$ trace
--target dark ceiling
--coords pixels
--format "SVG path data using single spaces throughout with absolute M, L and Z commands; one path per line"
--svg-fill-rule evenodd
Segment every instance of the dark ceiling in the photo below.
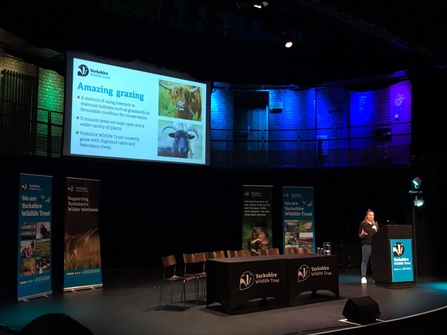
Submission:
M 336 0 L 271 0 L 266 8 L 261 10 L 228 0 L 47 0 L 14 0 L 2 5 L 0 13 L 0 28 L 26 41 L 28 46 L 41 48 L 39 52 L 20 43 L 11 45 L 3 39 L 1 46 L 9 52 L 37 65 L 64 73 L 63 53 L 68 50 L 84 51 L 100 56 L 127 61 L 137 60 L 150 64 L 189 73 L 198 79 L 234 83 L 311 86 L 319 83 L 388 74 L 401 70 L 424 67 L 443 67 L 446 49 L 443 31 L 433 34 L 442 21 L 440 14 L 445 7 L 443 0 L 419 1 L 429 7 L 438 3 L 444 4 L 439 11 L 410 5 L 408 1 L 383 1 L 364 0 L 360 1 Z M 280 42 L 280 33 L 287 30 L 295 32 L 297 42 L 292 49 L 285 49 Z M 423 13 L 432 23 L 421 26 L 423 20 L 416 13 Z M 406 9 L 397 12 L 400 8 L 399 3 Z

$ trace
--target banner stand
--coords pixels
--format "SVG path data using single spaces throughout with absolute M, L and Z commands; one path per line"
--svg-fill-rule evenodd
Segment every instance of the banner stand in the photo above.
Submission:
M 272 201 L 272 194 L 273 186 L 269 185 L 243 185 L 243 207 L 242 230 L 242 250 L 250 250 L 250 255 L 255 256 L 260 255 L 261 250 L 266 250 L 272 248 Z
M 100 181 L 96 180 L 67 177 L 66 182 L 65 230 L 64 239 L 64 281 L 63 292 L 70 292 L 78 290 L 94 289 L 103 287 L 102 276 L 100 247 L 99 224 L 99 201 Z
M 25 301 L 40 297 L 46 297 L 52 294 L 52 275 L 51 277 L 52 261 L 51 255 L 52 249 L 51 245 L 52 235 L 52 176 L 46 176 L 20 173 L 18 223 L 18 244 L 17 251 L 18 255 L 17 270 L 17 301 Z
M 313 187 L 283 186 L 282 191 L 283 225 L 284 236 L 283 241 L 283 252 L 285 253 L 285 248 L 302 248 L 307 249 L 308 252 L 316 252 L 314 225 L 315 227 L 314 216 L 314 191 Z
M 96 284 L 94 285 L 89 285 L 73 287 L 68 288 L 64 288 L 63 292 L 73 292 L 81 290 L 95 290 L 103 287 L 103 284 Z
M 53 294 L 52 290 L 47 292 L 43 292 L 38 294 L 22 297 L 18 298 L 17 301 L 20 302 L 28 302 L 30 300 L 37 298 L 45 297 L 46 298 Z

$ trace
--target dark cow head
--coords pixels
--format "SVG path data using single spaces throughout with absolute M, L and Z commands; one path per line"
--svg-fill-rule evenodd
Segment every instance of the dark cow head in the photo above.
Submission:
M 188 142 L 196 137 L 188 132 L 194 132 L 198 138 L 199 135 L 196 129 L 192 127 L 190 127 L 185 130 L 179 129 L 172 125 L 166 125 L 163 129 L 163 133 L 167 129 L 172 129 L 175 131 L 168 134 L 174 140 L 172 148 L 173 152 L 173 156 L 176 157 L 187 158 L 190 151 L 190 142 Z
M 184 119 L 192 119 L 195 111 L 191 107 L 192 98 L 194 93 L 198 91 L 199 87 L 189 89 L 184 87 L 176 86 L 171 86 L 164 84 L 160 81 L 158 84 L 169 91 L 169 95 L 172 103 L 178 110 L 178 117 Z

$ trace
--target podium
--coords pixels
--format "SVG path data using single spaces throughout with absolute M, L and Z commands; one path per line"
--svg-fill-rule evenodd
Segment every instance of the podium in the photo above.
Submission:
M 377 233 L 372 236 L 372 253 L 373 275 L 376 286 L 391 288 L 406 288 L 414 286 L 413 248 L 412 242 L 413 240 L 412 225 L 385 225 L 380 228 Z

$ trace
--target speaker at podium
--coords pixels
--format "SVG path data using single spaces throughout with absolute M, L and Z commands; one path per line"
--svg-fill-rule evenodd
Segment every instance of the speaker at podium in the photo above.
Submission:
M 413 242 L 412 225 L 398 225 L 395 224 L 382 226 L 377 233 L 372 236 L 372 252 L 373 278 L 377 286 L 389 288 L 406 288 L 414 286 L 413 248 L 412 242 Z

